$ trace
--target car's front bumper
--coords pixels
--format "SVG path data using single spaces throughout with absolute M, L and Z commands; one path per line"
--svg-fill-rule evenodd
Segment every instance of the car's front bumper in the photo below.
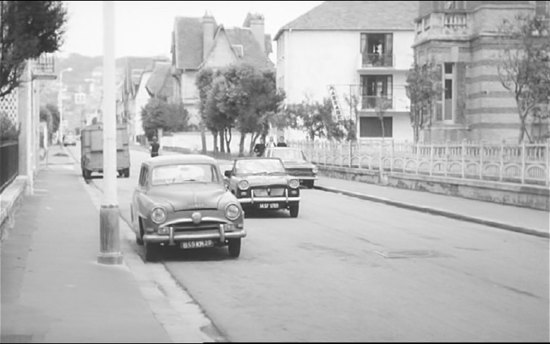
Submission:
M 288 203 L 299 202 L 301 198 L 299 197 L 286 197 L 282 196 L 284 197 L 260 197 L 242 198 L 238 198 L 238 200 L 241 204 L 245 204 L 266 203 Z
M 244 228 L 236 228 L 231 231 L 226 231 L 223 226 L 219 226 L 219 229 L 215 230 L 214 229 L 190 231 L 176 232 L 174 231 L 173 227 L 168 227 L 168 234 L 158 234 L 157 232 L 151 233 L 147 233 L 143 235 L 143 241 L 149 243 L 166 243 L 170 245 L 176 245 L 176 244 L 184 241 L 207 240 L 214 240 L 224 245 L 226 239 L 236 239 L 246 237 L 246 232 Z

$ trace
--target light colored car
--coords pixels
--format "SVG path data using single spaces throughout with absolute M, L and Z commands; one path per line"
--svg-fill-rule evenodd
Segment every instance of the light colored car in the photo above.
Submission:
M 76 146 L 76 136 L 72 133 L 67 133 L 63 138 L 63 145 L 66 146 L 70 145 L 75 146 Z
M 317 179 L 318 168 L 313 164 L 307 160 L 302 150 L 294 147 L 270 147 L 265 150 L 264 155 L 266 157 L 272 157 L 281 158 L 286 170 L 290 175 L 299 179 L 300 183 L 309 188 L 313 188 L 314 184 Z
M 232 169 L 224 172 L 227 178 L 228 188 L 237 198 L 244 210 L 268 210 L 289 209 L 291 217 L 297 217 L 299 212 L 300 192 L 298 179 L 292 177 L 288 175 L 281 160 L 277 158 L 241 158 L 234 160 Z
M 244 225 L 244 212 L 236 197 L 226 189 L 223 176 L 215 159 L 202 155 L 169 155 L 152 158 L 142 163 L 138 185 L 133 194 L 131 208 L 132 227 L 135 233 L 137 243 L 145 246 L 145 261 L 153 261 L 158 258 L 159 250 L 166 246 L 176 246 L 186 249 L 227 246 L 230 256 L 238 257 L 241 250 L 241 239 L 246 236 Z

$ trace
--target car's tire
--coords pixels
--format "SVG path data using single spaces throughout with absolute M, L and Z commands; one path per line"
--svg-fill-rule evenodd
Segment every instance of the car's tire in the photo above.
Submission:
M 143 234 L 143 230 L 142 219 L 138 217 L 138 222 L 137 220 L 138 226 L 137 231 L 135 231 L 136 240 L 136 244 L 140 246 L 142 246 L 144 245 Z
M 87 180 L 91 178 L 91 171 L 84 168 L 82 170 L 82 174 L 83 178 Z
M 159 257 L 160 246 L 159 244 L 149 243 L 145 243 L 145 261 L 148 262 L 154 262 L 158 261 Z
M 289 209 L 290 211 L 290 215 L 292 218 L 296 218 L 298 216 L 299 210 L 299 203 L 294 204 L 290 205 Z
M 229 255 L 234 258 L 235 258 L 239 257 L 241 249 L 241 238 L 237 238 L 239 239 L 229 239 L 228 242 L 228 247 Z
M 127 168 L 123 170 L 123 174 L 125 178 L 129 178 L 130 174 L 130 170 L 131 169 Z

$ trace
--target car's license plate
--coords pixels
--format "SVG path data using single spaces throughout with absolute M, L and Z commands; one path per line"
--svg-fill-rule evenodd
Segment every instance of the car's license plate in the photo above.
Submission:
M 259 206 L 260 209 L 277 209 L 279 208 L 279 204 L 277 203 L 260 203 Z
M 197 240 L 195 241 L 184 241 L 180 244 L 182 249 L 189 249 L 198 248 L 213 247 L 215 243 L 211 240 Z

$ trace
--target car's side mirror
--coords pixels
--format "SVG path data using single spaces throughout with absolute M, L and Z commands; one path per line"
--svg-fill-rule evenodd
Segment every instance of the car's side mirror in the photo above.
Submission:
M 228 178 L 232 177 L 231 176 L 231 172 L 232 172 L 231 170 L 227 170 L 224 172 L 224 176 Z

